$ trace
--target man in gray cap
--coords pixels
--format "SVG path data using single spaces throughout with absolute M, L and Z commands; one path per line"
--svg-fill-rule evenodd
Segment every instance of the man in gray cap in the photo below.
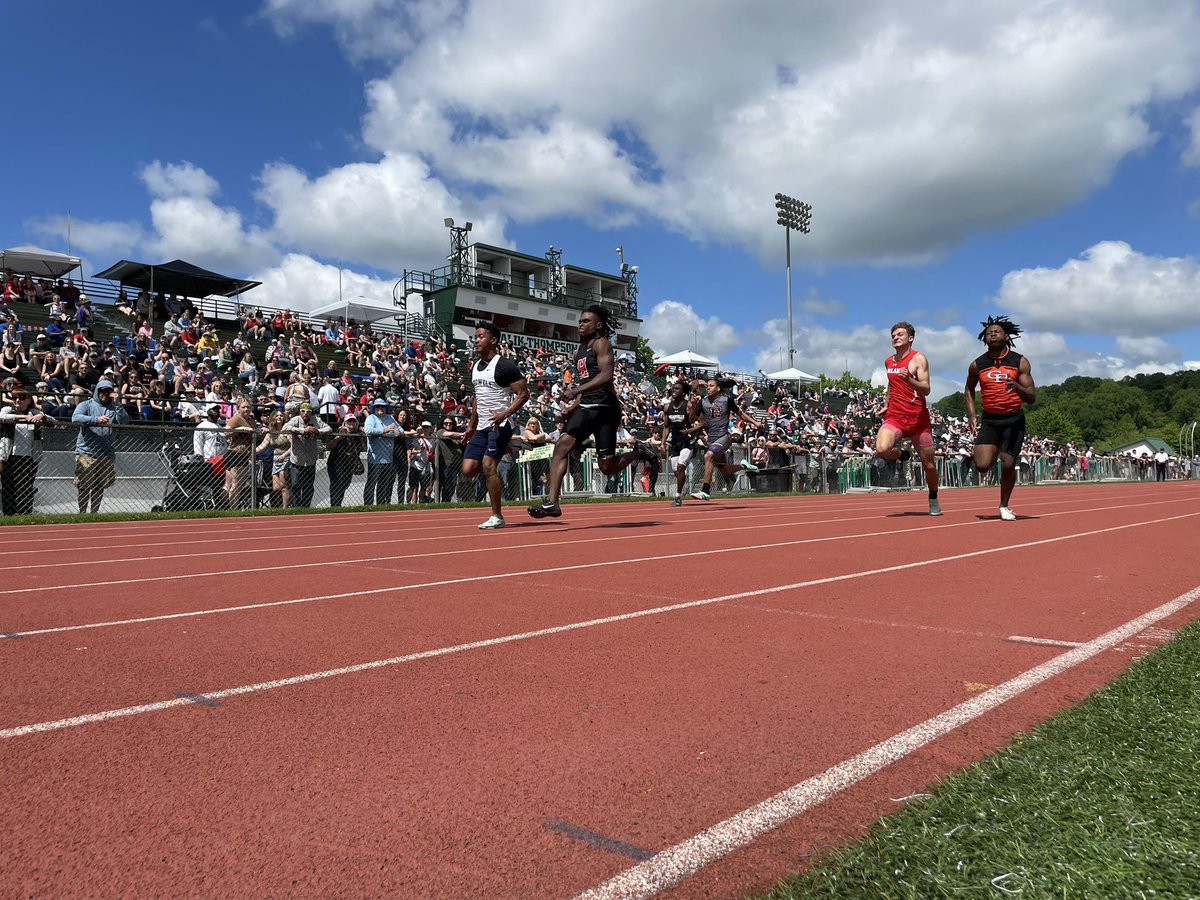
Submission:
M 115 402 L 115 384 L 106 378 L 98 382 L 92 399 L 81 402 L 72 415 L 72 422 L 80 426 L 75 449 L 75 481 L 78 497 L 78 506 L 80 513 L 99 511 L 105 489 L 115 484 L 116 434 L 111 426 L 129 424 L 129 417 L 124 408 Z

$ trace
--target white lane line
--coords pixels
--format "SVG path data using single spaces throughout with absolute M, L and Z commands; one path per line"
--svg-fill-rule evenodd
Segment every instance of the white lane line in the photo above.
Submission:
M 34 636 L 140 624 L 344 599 L 511 578 L 519 578 L 586 569 L 637 564 L 641 563 L 821 543 L 829 543 L 852 539 L 892 536 L 897 532 L 892 529 L 846 536 L 830 536 L 746 546 L 741 546 L 584 563 L 565 566 L 497 573 L 315 596 L 132 618 L 126 619 L 24 630 L 11 629 L 0 633 L 0 638 L 15 639 Z M 1198 516 L 1200 512 L 1196 512 L 1017 544 L 954 555 L 931 560 L 802 582 L 766 591 L 770 593 L 791 588 L 800 588 L 939 563 L 1043 544 Z M 904 533 L 963 526 L 958 525 L 937 525 L 908 530 Z M 751 593 L 737 596 L 756 596 Z
M 1114 647 L 1148 627 L 1200 599 L 1199 586 L 1149 612 L 1021 674 L 876 745 L 737 814 L 718 823 L 579 895 L 575 900 L 625 900 L 650 897 L 672 887 L 707 866 L 832 797 L 952 731 L 976 719 L 1038 685 Z
M 185 579 L 209 578 L 311 568 L 413 559 L 414 553 L 370 557 L 355 556 L 342 560 L 323 560 L 239 569 L 229 569 L 91 582 L 46 585 L 0 590 L 0 596 L 72 590 L 163 581 L 179 582 Z M 707 519 L 705 527 L 651 535 L 633 534 L 520 544 L 503 544 L 421 553 L 419 558 L 478 553 L 491 553 L 573 545 L 638 540 L 650 537 L 658 539 L 713 533 L 714 523 Z M 732 526 L 716 523 L 722 532 L 788 528 L 878 520 L 879 513 L 863 516 Z M 1079 510 L 1068 509 L 1042 513 L 1042 518 L 1154 506 L 1185 501 L 1168 500 L 1104 507 L 1089 507 Z M 891 531 L 898 535 L 933 529 L 992 525 L 989 520 L 972 520 Z M 229 550 L 210 553 L 186 554 L 126 559 L 122 562 L 157 561 L 180 558 L 192 560 L 212 556 L 229 557 Z M 423 538 L 400 538 L 390 541 L 375 541 L 375 545 L 390 543 L 410 544 L 429 541 L 445 542 L 446 536 Z M 341 542 L 335 544 L 309 545 L 305 550 L 337 548 L 353 549 L 354 545 Z M 238 550 L 237 554 L 262 553 L 281 553 L 279 547 L 251 550 Z M 59 568 L 73 563 L 49 563 L 21 568 Z M 848 535 L 836 539 L 861 537 L 865 535 Z M 77 564 L 95 566 L 94 560 Z M 567 529 L 558 529 L 549 533 L 561 533 Z
M 1017 635 L 1006 637 L 1007 641 L 1047 646 L 1068 647 L 1075 647 L 1082 646 L 1082 642 L 1042 638 Z
M 1019 544 L 1014 544 L 897 565 L 667 605 L 430 650 L 235 688 L 195 692 L 215 700 L 341 676 L 420 660 L 647 617 L 753 597 L 766 596 L 783 592 L 930 566 L 938 564 L 1108 533 L 1200 515 L 1193 513 L 1154 521 L 1117 526 Z M 70 718 L 0 729 L 0 739 L 78 726 L 172 708 L 191 701 L 175 699 L 81 715 Z M 453 583 L 492 580 L 498 576 L 481 576 L 474 578 L 460 579 Z M 158 618 L 181 618 L 189 614 L 175 614 Z M 627 560 L 597 565 L 626 565 Z M 270 605 L 283 605 L 304 601 L 292 600 Z M 75 630 L 93 625 L 54 630 Z M 543 571 L 562 571 L 583 566 Z M 511 573 L 510 578 L 527 573 Z M 699 555 L 720 551 L 702 551 Z

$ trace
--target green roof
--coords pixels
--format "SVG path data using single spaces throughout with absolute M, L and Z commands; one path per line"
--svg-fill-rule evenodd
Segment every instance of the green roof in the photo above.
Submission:
M 1114 448 L 1114 452 L 1120 453 L 1142 445 L 1146 445 L 1156 452 L 1162 450 L 1172 453 L 1172 449 L 1168 443 L 1161 439 L 1152 437 L 1146 437 L 1130 442 L 1118 447 Z

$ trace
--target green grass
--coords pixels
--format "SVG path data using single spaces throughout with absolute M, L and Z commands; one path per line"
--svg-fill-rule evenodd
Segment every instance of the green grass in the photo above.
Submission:
M 1196 623 L 1088 700 L 1017 740 L 1011 746 L 936 787 L 931 795 L 880 821 L 862 843 L 831 853 L 809 872 L 783 880 L 768 898 L 940 898 L 945 897 L 1200 898 L 1200 623 Z

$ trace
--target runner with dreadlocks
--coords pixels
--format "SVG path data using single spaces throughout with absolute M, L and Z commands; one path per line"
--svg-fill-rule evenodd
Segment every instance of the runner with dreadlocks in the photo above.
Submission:
M 976 437 L 974 464 L 981 474 L 991 470 L 998 456 L 1001 464 L 999 517 L 1010 522 L 1016 518 L 1009 505 L 1017 476 L 1017 464 L 1025 437 L 1025 417 L 1022 404 L 1036 402 L 1036 391 L 1028 359 L 1011 348 L 1023 330 L 1005 316 L 989 317 L 978 336 L 988 350 L 970 363 L 966 380 L 965 397 L 969 428 Z M 977 385 L 980 389 L 983 412 L 977 429 L 975 394 Z
M 574 383 L 566 388 L 565 395 L 569 402 L 562 414 L 567 416 L 567 423 L 555 444 L 550 470 L 547 496 L 542 504 L 529 507 L 528 514 L 535 519 L 561 517 L 559 502 L 561 486 L 568 469 L 570 454 L 578 444 L 594 435 L 598 467 L 603 474 L 613 476 L 639 460 L 657 461 L 657 453 L 639 440 L 632 451 L 616 455 L 616 434 L 621 422 L 621 409 L 614 385 L 614 356 L 611 337 L 620 325 L 619 320 L 601 304 L 592 304 L 581 313 L 578 324 L 580 344 L 574 355 Z

